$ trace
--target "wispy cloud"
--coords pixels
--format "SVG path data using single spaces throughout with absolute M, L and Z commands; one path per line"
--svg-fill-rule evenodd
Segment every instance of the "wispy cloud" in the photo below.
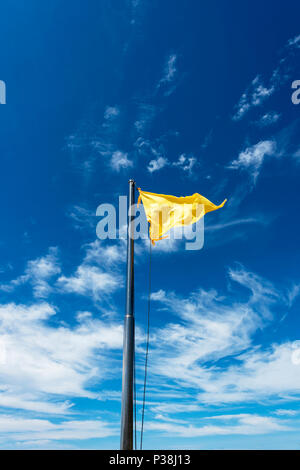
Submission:
M 174 313 L 174 322 L 153 331 L 152 350 L 151 383 L 157 377 L 165 377 L 172 390 L 168 407 L 163 407 L 158 396 L 153 395 L 152 411 L 156 418 L 148 421 L 147 429 L 189 437 L 198 435 L 260 433 L 286 429 L 286 424 L 273 418 L 244 414 L 215 417 L 221 421 L 218 425 L 205 424 L 200 426 L 169 416 L 170 413 L 197 412 L 201 407 L 219 403 L 237 403 L 256 400 L 268 396 L 295 393 L 299 385 L 291 358 L 292 346 L 285 344 L 276 346 L 264 351 L 252 347 L 252 335 L 273 320 L 272 309 L 280 302 L 286 302 L 286 296 L 277 290 L 273 284 L 240 266 L 229 270 L 229 279 L 251 292 L 249 298 L 240 302 L 223 296 L 214 290 L 206 291 L 200 288 L 186 299 L 162 290 L 152 294 L 152 300 Z M 122 324 L 96 319 L 91 312 L 77 312 L 73 326 L 55 321 L 58 310 L 47 303 L 38 303 L 30 305 L 17 305 L 13 303 L 0 306 L 0 316 L 1 330 L 5 339 L 6 361 L 0 364 L 0 371 L 3 381 L 0 403 L 3 407 L 56 415 L 69 415 L 73 413 L 73 403 L 68 400 L 77 397 L 85 397 L 91 399 L 108 399 L 105 390 L 98 395 L 88 385 L 106 379 L 114 374 L 114 355 L 105 352 L 122 348 Z M 84 246 L 85 257 L 73 276 L 64 277 L 64 287 L 71 292 L 97 296 L 103 280 L 98 275 L 104 264 L 110 269 L 124 261 L 125 243 L 119 251 L 97 240 Z M 30 431 L 26 428 L 22 434 L 22 421 L 15 424 L 20 436 L 19 441 L 47 440 L 49 446 L 55 439 L 86 439 L 90 437 L 104 437 L 116 432 L 114 426 L 105 425 L 106 435 L 97 419 L 100 430 L 82 419 L 83 425 L 67 426 L 65 421 L 35 432 L 36 421 L 32 422 Z M 185 390 L 189 390 L 191 397 L 188 408 L 182 401 L 176 402 L 176 384 Z M 277 370 L 284 371 L 284 386 L 278 377 Z M 229 426 L 221 420 L 235 419 L 236 423 Z M 227 365 L 227 357 L 236 357 L 234 364 Z M 10 438 L 14 438 L 15 429 L 12 425 Z M 41 419 L 41 426 L 48 421 Z M 114 280 L 119 282 L 114 272 Z M 111 400 L 116 397 L 111 392 Z M 48 268 L 39 268 L 48 272 Z M 111 271 L 103 271 L 110 275 Z
M 61 271 L 60 263 L 58 257 L 58 249 L 55 247 L 50 247 L 47 255 L 38 258 L 27 263 L 24 274 L 12 280 L 8 283 L 0 285 L 0 290 L 7 292 L 11 292 L 16 288 L 29 282 L 32 285 L 34 298 L 45 298 L 52 292 L 52 288 L 49 283 L 52 278 L 58 275 Z
M 232 435 L 236 434 L 247 435 L 263 434 L 281 431 L 286 431 L 290 429 L 284 422 L 282 423 L 280 419 L 271 417 L 247 414 L 242 415 L 236 415 L 235 419 L 236 423 L 232 425 L 227 425 L 222 422 L 222 417 L 218 420 L 220 421 L 219 425 L 214 425 L 208 424 L 200 426 L 193 425 L 187 423 L 183 424 L 179 424 L 175 422 L 166 422 L 166 420 L 158 419 L 149 423 L 148 426 L 151 430 L 160 431 L 166 434 L 174 436 L 179 436 L 185 438 L 216 435 Z
M 156 171 L 160 170 L 166 166 L 169 165 L 169 161 L 166 158 L 162 157 L 158 157 L 157 159 L 153 160 L 150 161 L 147 168 L 150 173 L 156 172 Z
M 110 122 L 116 118 L 120 113 L 120 109 L 116 106 L 107 106 L 104 113 L 104 119 L 106 122 L 102 125 L 106 126 L 107 125 L 107 121 Z
M 158 171 L 167 166 L 171 168 L 173 167 L 182 170 L 185 174 L 190 175 L 195 166 L 198 164 L 197 158 L 191 154 L 187 155 L 183 153 L 174 161 L 166 157 L 166 142 L 171 138 L 177 137 L 178 133 L 174 132 L 171 132 L 158 138 L 150 140 L 139 136 L 134 145 L 139 156 L 145 158 L 154 157 L 149 162 L 147 168 L 150 173 Z
M 300 284 L 294 284 L 289 290 L 287 296 L 289 303 L 289 305 L 292 305 L 295 299 L 299 296 L 300 292 Z
M 128 154 L 120 151 L 116 151 L 112 154 L 111 161 L 111 167 L 118 172 L 121 170 L 119 169 L 126 168 L 134 166 L 132 161 L 128 159 Z
M 299 35 L 294 38 L 291 38 L 287 43 L 284 49 L 284 55 L 280 58 L 276 67 L 271 74 L 269 80 L 265 79 L 258 75 L 254 78 L 249 86 L 242 95 L 238 103 L 234 108 L 233 120 L 238 121 L 242 119 L 252 108 L 259 107 L 279 89 L 283 86 L 290 77 L 292 72 L 295 68 L 295 64 L 297 63 L 295 56 L 298 52 L 299 47 Z
M 193 293 L 187 299 L 177 297 L 174 293 L 159 291 L 153 294 L 152 299 L 171 311 L 179 321 L 175 321 L 153 332 L 152 345 L 152 370 L 151 378 L 154 382 L 156 376 L 163 376 L 189 390 L 197 389 L 199 404 L 242 403 L 264 400 L 289 400 L 289 396 L 299 393 L 300 387 L 298 367 L 292 360 L 294 346 L 290 343 L 275 344 L 265 349 L 252 346 L 252 338 L 256 331 L 263 329 L 274 319 L 274 311 L 281 305 L 287 308 L 288 304 L 285 292 L 277 290 L 273 284 L 257 275 L 241 267 L 229 270 L 229 278 L 240 286 L 249 290 L 250 294 L 248 298 L 238 302 L 236 294 L 233 301 L 214 290 L 208 291 L 201 289 Z M 225 358 L 232 358 L 229 362 Z
M 95 230 L 96 222 L 95 211 L 91 210 L 87 205 L 83 204 L 79 205 L 80 204 L 75 204 L 67 210 L 67 216 L 72 220 L 74 228 L 78 230 L 84 230 L 91 229 Z
M 181 154 L 176 162 L 173 162 L 172 165 L 177 167 L 190 174 L 197 163 L 197 159 L 193 156 L 186 156 L 185 154 Z
M 125 254 L 126 250 L 125 241 L 121 239 L 116 242 L 109 245 L 104 245 L 102 240 L 97 239 L 84 245 L 85 254 L 81 263 L 76 269 L 74 273 L 68 276 L 62 275 L 56 280 L 56 287 L 58 292 L 66 294 L 71 293 L 84 296 L 89 297 L 96 303 L 101 299 L 102 301 L 109 298 L 111 294 L 123 287 L 123 277 L 120 273 L 120 262 L 125 262 Z
M 94 241 L 89 243 L 84 246 L 85 252 L 84 262 L 91 265 L 106 266 L 111 266 L 114 264 L 119 265 L 120 262 L 126 262 L 126 252 L 127 242 L 125 239 L 121 239 L 114 243 L 105 244 L 102 240 L 97 239 Z
M 176 161 L 171 162 L 170 160 L 163 156 L 158 156 L 157 158 L 150 161 L 147 168 L 150 173 L 158 171 L 167 166 L 177 168 L 183 171 L 187 175 L 192 175 L 196 165 L 198 164 L 196 157 L 192 156 L 188 156 L 184 154 L 181 154 Z
M 224 371 L 214 377 L 211 384 L 214 384 L 215 390 L 212 394 L 207 390 L 201 394 L 201 399 L 209 403 L 249 402 L 265 400 L 289 401 L 298 396 L 300 388 L 299 376 L 297 366 L 293 363 L 292 358 L 293 347 L 289 342 L 278 345 L 274 345 L 266 351 L 250 351 L 246 354 L 240 357 L 241 363 L 234 366 L 229 367 L 226 372 L 226 378 Z
M 258 176 L 265 157 L 274 155 L 276 150 L 276 142 L 273 140 L 264 140 L 266 141 L 261 141 L 254 145 L 246 148 L 245 150 L 240 153 L 237 159 L 232 161 L 228 167 L 228 168 L 233 169 L 245 169 L 251 173 L 254 183 Z
M 288 41 L 288 46 L 294 48 L 294 47 L 299 48 L 300 48 L 300 35 L 299 35 L 292 38 Z
M 75 293 L 80 295 L 89 296 L 95 300 L 93 301 L 98 301 L 102 297 L 113 292 L 121 286 L 121 279 L 94 266 L 84 265 L 80 265 L 76 270 L 74 274 L 70 276 L 63 275 L 58 278 L 57 285 L 60 292 L 67 293 Z
M 134 121 L 134 126 L 138 135 L 140 136 L 144 135 L 148 132 L 155 117 L 158 111 L 158 107 L 150 103 L 149 103 L 142 101 L 137 104 L 137 114 L 135 122 Z
M 256 76 L 249 87 L 243 94 L 235 108 L 235 113 L 232 120 L 239 120 L 252 108 L 260 105 L 270 96 L 275 92 L 275 86 L 272 82 L 268 87 L 264 85 L 260 76 Z
M 106 106 L 101 120 L 95 118 L 94 122 L 90 120 L 83 120 L 77 131 L 71 135 L 66 140 L 66 148 L 70 151 L 74 166 L 81 170 L 84 170 L 84 174 L 89 175 L 94 169 L 100 157 L 103 161 L 105 165 L 113 171 L 119 172 L 122 168 L 125 169 L 130 167 L 134 164 L 130 159 L 128 154 L 119 148 L 118 141 L 122 120 L 122 113 L 120 107 L 116 106 Z
M 54 247 L 49 248 L 49 253 L 45 256 L 27 262 L 24 274 L 21 275 L 7 283 L 0 285 L 0 290 L 11 294 L 16 288 L 22 285 L 29 284 L 32 286 L 34 298 L 46 299 L 51 294 L 75 294 L 85 296 L 90 298 L 95 302 L 106 299 L 114 292 L 123 286 L 123 278 L 120 272 L 119 267 L 120 261 L 125 261 L 125 240 L 120 239 L 115 243 L 104 247 L 102 242 L 97 239 L 95 241 L 84 245 L 85 254 L 82 261 L 70 276 L 63 274 L 60 261 L 58 257 L 58 249 Z
M 164 73 L 157 86 L 157 90 L 162 90 L 165 96 L 169 96 L 173 93 L 176 88 L 175 78 L 177 77 L 177 63 L 178 59 L 177 54 L 173 53 L 168 56 L 164 68 Z
M 170 54 L 166 62 L 164 70 L 164 74 L 160 81 L 158 86 L 160 86 L 165 83 L 170 82 L 174 79 L 177 70 L 176 68 L 176 64 L 177 58 L 176 54 Z
M 281 117 L 280 113 L 278 113 L 274 111 L 269 111 L 260 117 L 255 123 L 257 126 L 262 127 L 267 127 L 272 125 L 279 121 L 280 117 Z
M 279 416 L 295 416 L 298 412 L 296 410 L 288 409 L 278 409 L 274 411 L 274 415 L 275 414 Z
M 53 414 L 68 414 L 72 405 L 67 399 L 80 396 L 84 397 L 97 398 L 97 395 L 88 389 L 88 384 L 92 378 L 99 380 L 104 378 L 109 370 L 110 358 L 100 358 L 107 348 L 120 349 L 122 344 L 122 325 L 96 319 L 92 315 L 78 318 L 78 322 L 72 327 L 65 324 L 56 324 L 54 319 L 58 310 L 46 303 L 37 303 L 29 305 L 18 305 L 14 303 L 0 305 L 1 342 L 4 342 L 5 353 L 5 360 L 0 363 L 2 381 L 0 399 L 0 406 Z
M 22 448 L 24 445 L 35 448 L 57 448 L 55 441 L 85 440 L 105 437 L 114 435 L 118 432 L 117 427 L 102 419 L 92 420 L 66 420 L 58 422 L 53 422 L 49 420 L 43 419 L 20 417 L 12 415 L 6 414 L 1 416 L 0 421 L 0 442 L 5 446 L 12 440 L 17 442 L 15 448 Z M 62 448 L 66 448 L 65 444 Z

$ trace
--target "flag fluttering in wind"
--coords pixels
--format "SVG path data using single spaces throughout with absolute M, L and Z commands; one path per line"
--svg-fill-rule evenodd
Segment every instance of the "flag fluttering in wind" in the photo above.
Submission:
M 224 206 L 226 199 L 219 205 L 216 205 L 203 196 L 198 193 L 184 197 L 178 197 L 170 195 L 159 194 L 143 191 L 138 187 L 139 193 L 138 206 L 142 199 L 147 219 L 150 225 L 149 234 L 152 243 L 167 237 L 162 236 L 173 227 L 184 226 L 192 224 L 196 222 L 207 213 L 218 209 Z

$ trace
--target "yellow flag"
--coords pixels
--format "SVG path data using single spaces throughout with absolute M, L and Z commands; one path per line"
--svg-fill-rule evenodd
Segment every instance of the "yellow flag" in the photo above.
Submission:
M 198 193 L 184 197 L 178 197 L 170 195 L 158 194 L 143 191 L 138 187 L 139 193 L 138 206 L 142 199 L 147 219 L 150 225 L 149 235 L 152 242 L 163 239 L 163 235 L 173 227 L 184 226 L 192 224 L 196 222 L 208 212 L 216 210 L 224 206 L 226 199 L 218 206 L 214 204 L 203 196 Z

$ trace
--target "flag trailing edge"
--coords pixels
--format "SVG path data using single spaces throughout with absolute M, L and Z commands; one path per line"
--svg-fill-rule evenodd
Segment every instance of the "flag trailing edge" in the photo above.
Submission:
M 156 241 L 168 238 L 164 234 L 174 227 L 190 225 L 196 222 L 207 213 L 223 207 L 227 200 L 226 198 L 220 205 L 216 205 L 200 194 L 196 193 L 190 196 L 180 197 L 169 195 L 159 194 L 143 191 L 139 188 L 137 188 L 139 192 L 138 205 L 142 200 L 147 219 L 150 225 L 149 230 L 149 236 L 153 244 Z

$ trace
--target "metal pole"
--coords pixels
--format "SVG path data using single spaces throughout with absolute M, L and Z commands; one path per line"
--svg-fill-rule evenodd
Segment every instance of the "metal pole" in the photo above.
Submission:
M 127 275 L 126 298 L 126 310 L 124 322 L 123 343 L 123 363 L 122 386 L 122 399 L 121 422 L 121 429 L 120 450 L 133 450 L 133 385 L 134 363 L 134 236 L 133 238 L 134 230 L 132 207 L 135 199 L 134 188 L 135 182 L 131 178 L 129 181 L 129 201 L 127 241 Z

